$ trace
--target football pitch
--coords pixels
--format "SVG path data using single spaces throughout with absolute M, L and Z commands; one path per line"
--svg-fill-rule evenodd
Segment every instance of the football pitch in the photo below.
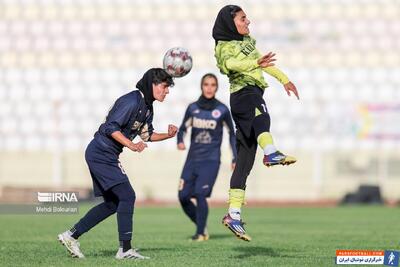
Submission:
M 253 240 L 248 243 L 235 238 L 219 221 L 226 210 L 221 208 L 210 208 L 209 229 L 211 237 L 209 241 L 195 243 L 188 241 L 195 228 L 178 208 L 136 208 L 134 220 L 134 246 L 139 248 L 142 254 L 152 259 L 144 261 L 118 261 L 113 258 L 118 247 L 116 223 L 116 216 L 111 217 L 80 238 L 81 248 L 87 259 L 72 259 L 56 239 L 57 234 L 67 229 L 88 209 L 89 204 L 80 208 L 80 215 L 0 215 L 0 266 L 174 266 L 334 266 L 335 249 L 364 249 L 379 250 L 390 249 L 399 250 L 400 216 L 399 208 L 379 207 L 295 208 L 244 208 L 244 217 L 247 222 L 247 230 Z

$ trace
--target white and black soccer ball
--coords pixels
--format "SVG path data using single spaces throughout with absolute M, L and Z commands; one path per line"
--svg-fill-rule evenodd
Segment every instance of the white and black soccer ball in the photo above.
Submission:
M 169 49 L 164 56 L 163 63 L 163 67 L 166 72 L 173 77 L 182 77 L 186 75 L 190 72 L 193 63 L 192 58 L 188 50 L 184 48 L 180 47 L 175 47 L 170 49 Z

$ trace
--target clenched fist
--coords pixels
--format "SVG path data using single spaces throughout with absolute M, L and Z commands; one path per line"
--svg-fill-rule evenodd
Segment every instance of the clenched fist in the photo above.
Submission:
M 175 136 L 178 130 L 178 128 L 174 125 L 170 124 L 169 126 L 168 124 L 168 137 L 172 138 L 173 137 Z

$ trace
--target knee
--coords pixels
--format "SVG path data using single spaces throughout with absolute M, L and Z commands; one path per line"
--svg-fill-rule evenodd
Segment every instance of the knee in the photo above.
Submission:
M 105 202 L 106 207 L 111 211 L 114 212 L 116 212 L 118 206 L 117 203 L 110 201 L 106 201 L 108 202 Z
M 184 204 L 190 202 L 191 195 L 186 190 L 182 190 L 178 192 L 178 198 L 181 204 Z
M 134 203 L 136 199 L 136 195 L 135 192 L 132 187 L 127 187 L 126 189 L 118 193 L 118 199 L 121 203 L 122 202 Z
M 126 194 L 119 195 L 119 201 L 117 209 L 118 212 L 131 213 L 133 213 L 134 205 L 136 198 L 135 192 L 132 190 L 129 192 L 124 193 Z
M 206 200 L 206 199 L 208 196 L 210 192 L 210 191 L 208 188 L 207 190 L 203 190 L 196 192 L 195 192 L 194 196 L 197 200 L 198 201 L 202 201 Z
M 208 208 L 207 198 L 208 194 L 208 190 L 204 190 L 201 192 L 196 192 L 194 196 L 196 200 L 197 206 L 199 209 L 203 210 Z

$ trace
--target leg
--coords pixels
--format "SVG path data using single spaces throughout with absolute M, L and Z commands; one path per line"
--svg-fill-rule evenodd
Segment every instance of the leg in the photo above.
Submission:
M 195 196 L 197 204 L 196 216 L 197 226 L 196 235 L 200 235 L 207 236 L 206 229 L 208 214 L 208 205 L 207 198 L 210 197 L 211 193 L 217 177 L 219 171 L 220 163 L 221 162 L 207 161 L 200 164 L 197 172 L 198 176 L 195 182 Z
M 111 215 L 115 213 L 117 209 L 118 201 L 111 193 L 105 192 L 103 198 L 104 198 L 104 202 L 94 207 L 86 213 L 86 214 L 79 222 L 75 224 L 73 228 L 70 230 L 73 238 L 77 239 L 83 234 Z
M 237 131 L 237 145 L 238 155 L 235 169 L 232 175 L 229 194 L 229 213 L 223 218 L 222 223 L 239 238 L 246 241 L 250 241 L 252 239 L 246 234 L 241 217 L 241 206 L 243 205 L 245 197 L 246 180 L 253 166 L 257 148 L 257 144 L 254 138 L 246 138 L 241 131 Z
M 178 193 L 179 203 L 180 201 L 181 206 L 185 213 L 190 219 L 190 220 L 196 224 L 196 207 L 192 201 L 191 202 L 191 198 L 193 194 L 193 186 L 188 182 L 183 179 L 181 179 L 181 188 L 179 192 Z
M 257 144 L 254 139 L 246 138 L 240 130 L 238 130 L 236 139 L 237 141 L 237 151 L 238 155 L 235 169 L 232 175 L 230 182 L 230 189 L 239 189 L 244 190 L 246 186 L 246 182 L 248 175 L 249 175 L 254 163 L 257 148 Z
M 77 239 L 84 233 L 88 231 L 96 225 L 108 217 L 116 212 L 118 200 L 108 193 L 103 192 L 104 202 L 94 207 L 77 223 L 75 225 L 71 230 L 65 232 L 58 235 L 58 239 L 62 245 L 64 245 L 73 258 L 84 258 L 84 256 L 80 249 L 79 241 Z
M 196 193 L 195 196 L 197 204 L 196 215 L 197 226 L 196 233 L 198 235 L 205 235 L 205 231 L 208 215 L 208 205 L 207 200 L 205 194 L 201 193 Z
M 263 161 L 264 165 L 268 166 L 279 165 L 277 164 L 285 165 L 289 165 L 296 162 L 296 160 L 294 157 L 285 155 L 276 149 L 273 140 L 272 136 L 270 133 L 270 122 L 271 124 L 270 116 L 267 110 L 265 103 L 263 99 L 261 99 L 256 107 L 255 113 L 255 117 L 252 124 L 252 128 L 254 132 L 257 139 L 257 143 L 264 152 L 264 157 Z
M 127 251 L 127 250 L 131 249 L 131 243 L 133 227 L 133 221 L 134 203 L 136 198 L 134 190 L 129 182 L 124 182 L 113 187 L 109 190 L 118 198 L 117 216 L 117 220 L 120 244 L 123 248 L 123 252 Z
M 179 201 L 181 205 L 181 206 L 185 213 L 190 219 L 190 220 L 196 224 L 196 207 L 192 201 L 191 200 L 192 197 L 194 193 L 194 183 L 195 179 L 194 172 L 194 167 L 193 163 L 189 162 L 186 162 L 182 172 L 181 177 L 178 194 Z

